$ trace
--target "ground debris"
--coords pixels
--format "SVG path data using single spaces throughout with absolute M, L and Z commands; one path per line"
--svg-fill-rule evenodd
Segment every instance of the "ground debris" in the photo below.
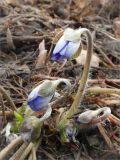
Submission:
M 8 101 L 5 96 L 1 94 L 2 100 L 0 101 L 0 149 L 6 146 L 5 137 L 1 133 L 1 131 L 4 127 L 6 121 L 11 121 L 13 113 L 10 108 L 10 104 L 17 109 L 26 102 L 27 96 L 34 87 L 46 79 L 55 80 L 61 77 L 70 79 L 71 83 L 72 83 L 71 96 L 68 95 L 59 97 L 53 104 L 53 115 L 49 120 L 45 122 L 44 129 L 42 133 L 42 140 L 40 146 L 35 148 L 38 149 L 37 155 L 39 159 L 56 159 L 60 160 L 71 159 L 80 159 L 90 160 L 94 159 L 98 160 L 105 159 L 116 159 L 120 157 L 120 151 L 119 147 L 120 139 L 120 108 L 119 110 L 120 102 L 120 95 L 116 93 L 108 94 L 99 94 L 101 93 L 93 94 L 87 93 L 87 89 L 91 87 L 107 88 L 119 91 L 120 87 L 120 54 L 119 27 L 120 23 L 119 12 L 119 8 L 120 0 L 106 0 L 74 0 L 76 1 L 68 0 L 54 0 L 56 1 L 48 0 L 1 0 L 0 3 L 0 77 L 0 85 L 10 97 L 9 97 Z M 70 106 L 74 99 L 79 83 L 80 74 L 82 73 L 85 61 L 85 57 L 82 59 L 69 61 L 63 65 L 62 62 L 54 63 L 50 60 L 50 47 L 52 49 L 65 28 L 70 27 L 76 28 L 81 27 L 86 27 L 91 30 L 94 43 L 94 51 L 96 58 L 91 66 L 86 92 L 82 102 L 81 112 L 86 110 L 87 107 L 93 109 L 100 107 L 110 107 L 112 113 L 110 117 L 105 121 L 106 125 L 103 123 L 99 125 L 97 129 L 96 128 L 87 132 L 82 132 L 77 136 L 80 142 L 80 146 L 73 144 L 74 143 L 64 145 L 60 143 L 58 132 L 55 127 L 55 120 L 54 115 L 59 113 L 59 107 L 70 107 Z M 83 52 L 86 51 L 86 45 L 85 38 L 83 35 L 82 40 Z M 58 38 L 54 36 L 58 33 Z M 4 111 L 1 109 L 3 105 Z M 30 158 L 33 155 L 29 155 Z

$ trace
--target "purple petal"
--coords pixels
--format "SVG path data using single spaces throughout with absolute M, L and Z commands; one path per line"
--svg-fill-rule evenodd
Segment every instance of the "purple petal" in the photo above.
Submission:
M 60 53 L 61 50 L 65 47 L 68 42 L 68 41 L 65 40 L 63 35 L 58 41 L 53 51 L 53 54 Z
M 78 124 L 82 124 L 82 123 L 79 119 L 79 117 L 74 117 L 75 122 Z
M 31 100 L 28 100 L 28 104 L 32 110 L 37 111 L 39 111 L 45 109 L 48 105 L 48 104 L 51 100 L 53 98 L 53 94 L 52 96 L 46 97 L 37 96 L 37 97 Z
M 66 58 L 65 53 L 66 55 L 66 52 L 67 46 L 69 42 L 68 41 L 64 47 L 63 47 L 59 53 L 53 54 L 52 53 L 51 59 L 54 60 L 62 60 Z
M 58 53 L 54 54 L 52 54 L 51 59 L 51 60 L 55 61 L 61 59 L 62 56 Z
M 65 55 L 67 58 L 71 58 L 77 51 L 80 46 L 80 41 L 78 42 L 70 42 L 68 43 Z

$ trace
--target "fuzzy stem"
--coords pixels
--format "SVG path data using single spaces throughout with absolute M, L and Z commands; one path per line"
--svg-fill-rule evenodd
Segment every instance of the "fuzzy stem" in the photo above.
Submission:
M 36 153 L 35 146 L 33 146 L 32 151 L 32 160 L 37 160 Z
M 84 34 L 84 32 L 87 36 L 87 54 L 86 61 L 84 67 L 82 78 L 81 78 L 79 87 L 77 93 L 75 97 L 75 99 L 72 105 L 68 111 L 66 113 L 58 125 L 59 130 L 60 129 L 64 128 L 68 120 L 68 118 L 70 118 L 74 113 L 75 115 L 75 113 L 80 105 L 82 98 L 84 93 L 85 87 L 86 86 L 89 72 L 91 59 L 92 55 L 93 45 L 92 38 L 91 34 L 89 30 L 85 28 L 84 28 L 82 29 L 81 30 L 81 34 Z
M 35 148 L 35 152 L 36 152 L 41 142 L 41 138 L 40 138 L 37 143 L 33 146 Z M 35 160 L 33 158 L 33 154 L 31 153 L 29 156 L 28 160 Z
M 24 142 L 20 147 L 9 160 L 18 160 L 18 157 L 22 156 L 20 155 L 22 154 L 29 144 L 30 143 L 26 143 Z
M 34 145 L 32 142 L 30 143 L 29 144 L 20 157 L 19 160 L 25 160 L 28 155 L 32 149 Z

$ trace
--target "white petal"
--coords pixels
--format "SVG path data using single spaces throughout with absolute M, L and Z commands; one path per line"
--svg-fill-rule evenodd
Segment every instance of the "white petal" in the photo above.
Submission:
M 49 118 L 52 112 L 52 109 L 50 105 L 49 105 L 46 111 L 46 112 L 40 119 L 41 122 L 44 121 L 48 118 Z
M 75 30 L 71 28 L 67 28 L 64 32 L 64 36 L 65 40 L 75 42 L 80 40 L 80 28 Z
M 40 85 L 38 86 L 32 90 L 33 91 L 29 94 L 28 99 L 29 100 L 31 100 L 38 96 L 38 93 L 40 89 Z
M 62 36 L 57 43 L 53 51 L 53 54 L 59 53 L 67 43 L 67 42 L 64 38 L 64 36 Z
M 68 58 L 71 58 L 77 51 L 80 46 L 80 41 L 76 42 L 69 42 L 68 46 L 67 47 L 65 56 Z

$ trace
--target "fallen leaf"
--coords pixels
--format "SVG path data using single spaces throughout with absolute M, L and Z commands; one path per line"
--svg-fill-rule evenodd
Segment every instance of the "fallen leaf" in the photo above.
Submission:
M 115 36 L 115 37 L 119 39 L 120 37 L 120 17 L 118 17 L 113 20 L 113 25 Z
M 5 2 L 9 5 L 13 5 L 11 6 L 15 7 L 20 5 L 20 2 L 17 0 L 5 0 Z
M 80 54 L 76 59 L 76 62 L 81 65 L 84 65 L 85 63 L 87 52 L 86 50 L 82 50 Z M 100 62 L 100 61 L 99 57 L 95 54 L 93 54 L 92 57 L 91 62 L 91 66 L 94 67 L 98 67 Z
M 47 50 L 45 48 L 45 41 L 43 40 L 39 45 L 39 53 L 38 57 L 36 61 L 36 67 L 39 67 L 40 65 L 44 65 L 46 60 Z
M 114 148 L 111 140 L 108 136 L 104 127 L 100 124 L 96 125 L 98 126 L 99 131 L 106 143 L 110 150 L 111 148 L 113 151 L 113 147 Z
M 88 1 L 86 0 L 75 0 L 75 3 L 78 7 L 79 5 L 80 10 L 81 9 L 85 8 L 88 4 Z
M 27 4 L 36 5 L 38 1 L 39 0 L 25 0 L 25 2 L 24 0 L 25 4 Z
M 51 43 L 56 44 L 63 34 L 63 30 L 60 31 L 59 30 L 53 39 L 53 42 Z
M 14 42 L 13 41 L 11 32 L 9 28 L 7 30 L 7 44 L 9 48 L 10 49 L 14 50 L 15 48 Z
M 80 21 L 82 21 L 85 17 L 89 16 L 94 17 L 96 16 L 96 12 L 97 8 L 96 6 L 99 6 L 100 2 L 99 1 L 101 0 L 91 1 L 93 0 L 87 1 L 89 0 L 75 0 L 75 3 L 76 7 L 80 9 Z

